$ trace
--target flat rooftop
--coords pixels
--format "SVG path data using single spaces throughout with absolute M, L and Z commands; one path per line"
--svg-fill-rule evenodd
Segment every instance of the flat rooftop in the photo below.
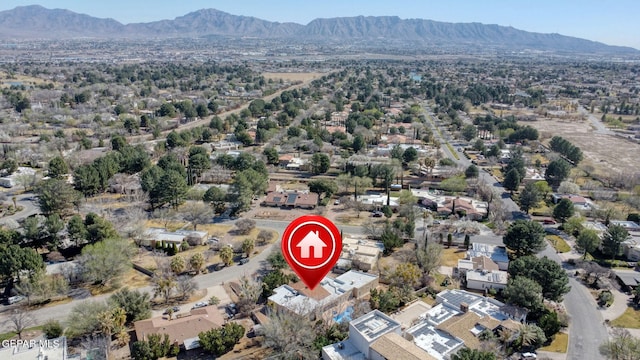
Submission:
M 383 313 L 377 310 L 373 310 L 367 314 L 349 323 L 351 328 L 352 327 L 370 343 L 381 336 L 400 328 L 400 323 Z
M 437 329 L 432 325 L 425 321 L 424 321 L 407 330 L 407 333 L 413 337 L 413 342 L 419 347 L 425 351 L 431 356 L 439 360 L 444 360 L 454 350 L 463 345 L 462 341 L 450 335 L 443 331 Z

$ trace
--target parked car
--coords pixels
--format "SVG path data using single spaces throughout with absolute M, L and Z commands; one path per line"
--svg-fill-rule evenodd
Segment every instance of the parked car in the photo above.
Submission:
M 341 200 L 337 199 L 334 201 L 334 205 L 340 205 L 340 201 Z
M 231 303 L 226 306 L 225 309 L 230 318 L 234 317 L 237 312 L 237 307 L 235 303 Z
M 379 211 L 374 211 L 372 215 L 374 217 L 381 217 L 385 214 L 383 212 Z
M 176 306 L 172 306 L 174 307 L 168 308 L 162 313 L 165 315 L 167 315 L 168 314 L 170 309 L 174 312 L 172 313 L 176 313 L 180 311 L 180 307 Z
M 21 295 L 15 295 L 17 296 L 12 296 L 7 299 L 7 303 L 10 305 L 17 303 L 26 299 L 26 297 Z
M 205 307 L 209 305 L 207 302 L 198 302 L 191 308 L 194 309 Z
M 554 225 L 558 223 L 555 220 L 551 219 L 544 219 L 543 222 L 543 224 L 548 225 Z
M 242 258 L 238 263 L 239 265 L 243 265 L 249 262 L 250 259 L 248 258 Z

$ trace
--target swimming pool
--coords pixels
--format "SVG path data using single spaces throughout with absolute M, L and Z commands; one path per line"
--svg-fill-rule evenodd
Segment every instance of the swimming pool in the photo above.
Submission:
M 348 322 L 352 320 L 351 316 L 354 310 L 352 306 L 348 306 L 345 310 L 345 311 L 336 315 L 333 319 L 336 323 L 340 323 L 344 321 Z

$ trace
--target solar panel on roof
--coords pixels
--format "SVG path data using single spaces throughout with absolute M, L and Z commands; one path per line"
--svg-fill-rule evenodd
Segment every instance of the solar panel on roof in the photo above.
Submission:
M 298 196 L 298 194 L 289 194 L 288 198 L 287 199 L 287 204 L 295 204 L 296 200 Z

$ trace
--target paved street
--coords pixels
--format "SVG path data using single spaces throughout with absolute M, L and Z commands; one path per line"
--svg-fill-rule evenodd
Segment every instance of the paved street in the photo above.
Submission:
M 570 292 L 564 296 L 564 304 L 571 319 L 569 329 L 569 347 L 566 360 L 600 360 L 602 357 L 599 352 L 599 346 L 608 339 L 608 333 L 601 313 L 593 297 L 589 292 L 587 288 L 574 278 L 569 275 L 569 284 L 571 288 Z M 538 254 L 539 258 L 545 256 L 561 264 L 562 264 L 562 259 L 551 245 L 547 245 L 546 249 Z

